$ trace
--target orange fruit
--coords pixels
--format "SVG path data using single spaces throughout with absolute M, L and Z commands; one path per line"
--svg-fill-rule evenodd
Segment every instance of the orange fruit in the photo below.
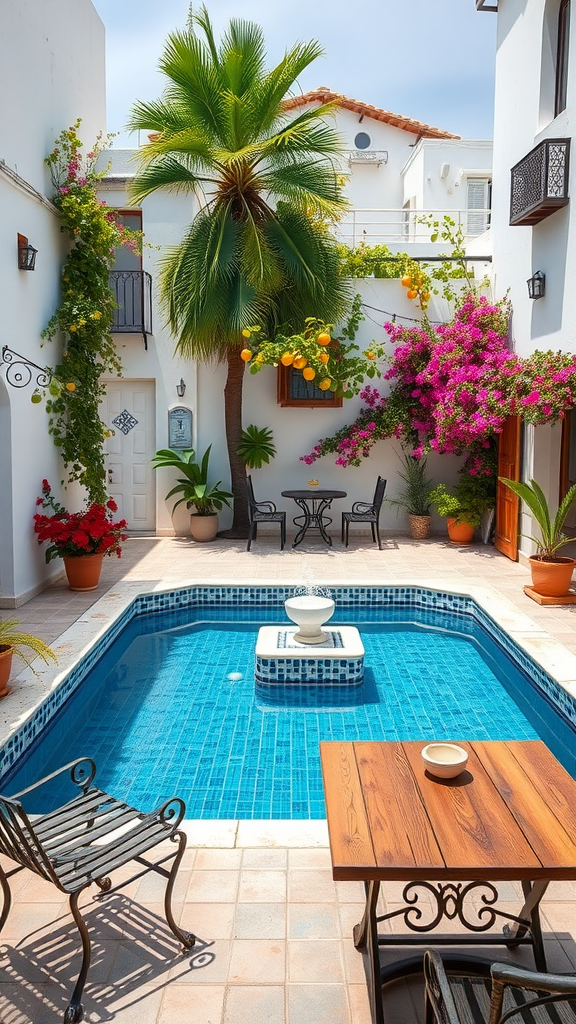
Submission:
M 281 357 L 281 361 L 282 365 L 286 366 L 290 366 L 294 360 L 294 354 L 289 352 L 284 352 Z
M 293 366 L 297 369 L 303 369 L 307 364 L 307 359 L 302 356 L 297 356 L 293 361 Z
M 318 357 L 319 361 L 324 364 L 324 365 L 328 363 L 329 359 L 329 354 L 326 352 L 321 352 Z
M 76 389 L 76 384 L 72 382 L 70 382 L 65 385 L 66 389 L 70 392 L 74 392 Z
M 307 368 L 303 370 L 303 378 L 309 381 L 313 380 L 316 375 L 316 371 L 311 367 L 307 367 Z
M 323 391 L 330 389 L 332 382 L 330 378 L 325 378 L 318 383 L 319 389 Z
M 365 353 L 366 357 L 370 360 L 374 360 L 376 358 L 374 353 L 370 351 L 366 351 Z
M 414 299 L 417 297 L 418 293 L 415 289 L 410 289 L 407 291 L 407 295 L 408 299 Z
M 240 356 L 243 361 L 247 362 L 251 360 L 253 354 L 251 350 L 250 350 L 246 348 L 241 351 Z
M 401 278 L 401 283 L 404 287 L 409 288 L 411 287 L 412 281 L 410 275 L 406 275 Z
M 242 333 L 242 336 L 246 338 L 250 338 L 251 334 L 251 332 L 247 329 L 243 329 L 241 333 Z
M 322 346 L 328 345 L 331 340 L 331 336 L 326 332 L 322 332 L 324 333 L 319 334 L 317 338 L 317 343 Z
M 424 301 L 427 302 L 430 298 L 430 293 L 426 291 L 423 291 L 421 296 Z

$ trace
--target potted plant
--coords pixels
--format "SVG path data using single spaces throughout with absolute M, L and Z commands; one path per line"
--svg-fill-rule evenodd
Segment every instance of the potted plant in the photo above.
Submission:
M 13 655 L 18 655 L 35 672 L 32 663 L 33 658 L 29 657 L 21 648 L 30 648 L 34 656 L 40 656 L 47 664 L 50 660 L 57 661 L 56 655 L 49 646 L 40 639 L 32 635 L 22 632 L 18 629 L 19 621 L 15 619 L 7 619 L 0 622 L 0 697 L 6 696 L 10 691 L 8 684 L 11 672 Z
M 222 490 L 219 481 L 212 485 L 208 485 L 208 466 L 211 446 L 209 446 L 203 456 L 200 464 L 194 463 L 195 453 L 193 449 L 180 452 L 164 449 L 157 451 L 152 464 L 155 469 L 162 467 L 176 468 L 183 475 L 179 477 L 176 484 L 166 495 L 166 499 L 178 494 L 183 495 L 173 506 L 172 512 L 181 504 L 185 503 L 188 509 L 195 508 L 195 512 L 190 514 L 190 528 L 193 539 L 199 542 L 206 542 L 215 539 L 218 529 L 218 513 L 224 504 L 231 508 L 229 499 L 233 497 L 232 493 Z
M 561 532 L 568 513 L 576 497 L 576 484 L 571 487 L 561 503 L 553 520 L 545 495 L 536 481 L 532 479 L 529 483 L 515 481 L 501 477 L 500 481 L 522 499 L 530 510 L 540 530 L 540 537 L 529 537 L 537 546 L 537 553 L 529 557 L 533 589 L 542 596 L 560 597 L 568 594 L 576 559 L 557 555 L 558 550 L 574 540 Z
M 45 479 L 42 483 L 42 496 L 37 499 L 36 506 L 53 511 L 51 515 L 36 513 L 34 517 L 34 531 L 38 537 L 38 543 L 50 542 L 45 554 L 47 564 L 58 556 L 63 559 L 70 589 L 75 591 L 94 590 L 98 585 L 104 555 L 116 554 L 121 557 L 121 545 L 126 539 L 127 522 L 123 519 L 114 522 L 111 513 L 118 512 L 118 506 L 112 497 L 104 504 L 92 502 L 83 510 L 75 513 L 68 512 L 52 495 L 49 482 Z
M 429 533 L 431 518 L 430 512 L 431 504 L 432 482 L 426 478 L 427 459 L 423 458 L 417 458 L 412 454 L 404 453 L 401 457 L 404 464 L 404 470 L 398 474 L 406 485 L 394 499 L 388 499 L 390 504 L 404 509 L 408 512 L 412 539 L 419 540 L 426 539 Z

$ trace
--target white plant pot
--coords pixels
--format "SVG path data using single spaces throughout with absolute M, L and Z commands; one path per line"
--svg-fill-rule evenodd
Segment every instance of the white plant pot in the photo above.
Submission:
M 328 639 L 327 635 L 321 631 L 321 626 L 331 618 L 335 609 L 335 604 L 332 599 L 315 595 L 303 595 L 286 599 L 285 604 L 286 613 L 290 619 L 298 625 L 299 629 L 294 635 L 294 639 L 301 643 L 312 644 L 320 644 Z
M 193 539 L 198 542 L 208 542 L 214 540 L 218 531 L 218 518 L 217 514 L 211 515 L 190 514 L 190 532 Z

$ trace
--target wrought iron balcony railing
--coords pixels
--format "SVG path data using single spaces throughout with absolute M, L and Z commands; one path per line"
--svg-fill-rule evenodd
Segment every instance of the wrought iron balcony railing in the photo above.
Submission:
M 545 140 L 535 147 L 511 169 L 510 225 L 534 225 L 569 203 L 568 190 L 570 143 L 569 138 Z
M 114 312 L 114 317 L 112 329 L 112 333 L 142 333 L 145 348 L 147 348 L 147 336 L 152 334 L 152 279 L 149 273 L 142 271 L 110 271 L 110 286 L 114 293 L 118 308 Z

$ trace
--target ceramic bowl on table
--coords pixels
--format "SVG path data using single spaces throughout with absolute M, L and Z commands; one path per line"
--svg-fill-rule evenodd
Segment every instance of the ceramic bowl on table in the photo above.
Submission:
M 440 778 L 453 778 L 460 774 L 466 766 L 468 759 L 468 753 L 461 747 L 455 744 L 443 742 L 434 742 L 424 747 L 421 752 L 422 759 L 427 770 L 432 774 Z

